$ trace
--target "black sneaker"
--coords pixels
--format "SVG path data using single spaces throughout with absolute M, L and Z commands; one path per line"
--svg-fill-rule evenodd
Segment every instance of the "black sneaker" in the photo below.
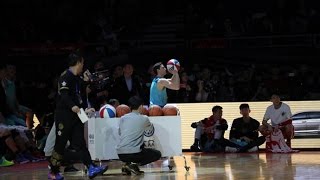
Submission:
M 131 171 L 129 171 L 126 167 L 126 165 L 123 165 L 121 169 L 122 173 L 122 175 L 131 175 Z
M 144 173 L 142 170 L 141 172 L 137 164 L 133 163 L 131 163 L 129 164 L 124 165 L 123 170 L 125 172 L 127 172 L 130 171 L 128 172 L 133 173 L 137 175 L 140 175 Z
M 194 145 L 190 146 L 190 151 L 195 152 L 202 152 L 201 148 L 197 145 L 196 144 L 192 144 Z
M 70 165 L 66 167 L 65 166 L 64 172 L 66 173 L 76 172 L 80 171 L 73 166 L 74 165 Z

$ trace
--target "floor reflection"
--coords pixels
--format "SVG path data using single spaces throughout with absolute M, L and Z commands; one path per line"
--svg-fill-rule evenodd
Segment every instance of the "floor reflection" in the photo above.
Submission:
M 163 159 L 152 164 L 147 165 L 141 168 L 146 174 L 139 176 L 125 176 L 121 175 L 120 168 L 122 163 L 118 161 L 102 162 L 109 165 L 109 169 L 104 176 L 99 176 L 94 179 L 116 179 L 120 180 L 125 179 L 133 179 L 137 180 L 141 179 L 156 180 L 167 180 L 176 179 L 180 180 L 203 179 L 259 179 L 263 180 L 276 179 L 284 180 L 301 179 L 320 179 L 320 157 L 319 159 L 320 152 L 299 152 L 301 153 L 285 154 L 257 153 L 222 154 L 184 153 L 188 167 L 190 167 L 190 171 L 186 171 L 185 166 L 185 159 L 181 156 L 176 156 L 171 160 Z M 47 179 L 47 162 L 39 162 L 0 168 L 0 179 L 9 180 L 25 179 L 32 180 Z M 65 174 L 66 179 L 88 179 L 82 171 L 78 173 L 70 174 Z M 79 169 L 83 169 L 82 165 L 78 164 L 76 165 Z M 171 171 L 168 166 L 169 164 L 173 166 Z

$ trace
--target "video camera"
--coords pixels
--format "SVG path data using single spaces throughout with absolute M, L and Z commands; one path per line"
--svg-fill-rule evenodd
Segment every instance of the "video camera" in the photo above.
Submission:
M 97 72 L 92 73 L 91 74 L 89 70 L 87 70 L 83 74 L 89 78 L 90 88 L 96 90 L 105 90 L 105 89 L 110 83 L 110 74 L 108 69 L 104 69 L 106 70 L 95 71 Z

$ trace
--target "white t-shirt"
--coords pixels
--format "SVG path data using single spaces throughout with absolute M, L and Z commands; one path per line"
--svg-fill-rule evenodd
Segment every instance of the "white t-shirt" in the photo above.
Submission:
M 286 104 L 282 102 L 282 103 L 280 107 L 281 108 L 275 109 L 274 105 L 270 105 L 267 109 L 266 111 L 263 119 L 266 120 L 272 119 L 271 120 L 272 126 L 277 125 L 291 118 L 292 114 L 289 106 Z

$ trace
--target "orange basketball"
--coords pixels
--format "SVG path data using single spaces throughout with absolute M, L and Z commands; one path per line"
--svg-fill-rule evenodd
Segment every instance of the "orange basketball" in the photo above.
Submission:
M 149 112 L 149 116 L 162 116 L 163 114 L 161 107 L 157 105 L 152 105 L 151 107 L 150 105 Z
M 130 108 L 128 108 L 130 107 L 124 104 L 120 104 L 122 105 L 117 106 L 116 111 L 116 116 L 119 117 L 120 117 L 126 114 L 131 112 Z
M 147 115 L 148 117 L 149 113 L 149 112 L 147 108 L 143 106 L 143 108 L 142 108 L 140 113 L 144 115 Z
M 172 105 L 165 105 L 162 109 L 164 117 L 165 116 L 177 116 L 178 111 L 176 107 Z

